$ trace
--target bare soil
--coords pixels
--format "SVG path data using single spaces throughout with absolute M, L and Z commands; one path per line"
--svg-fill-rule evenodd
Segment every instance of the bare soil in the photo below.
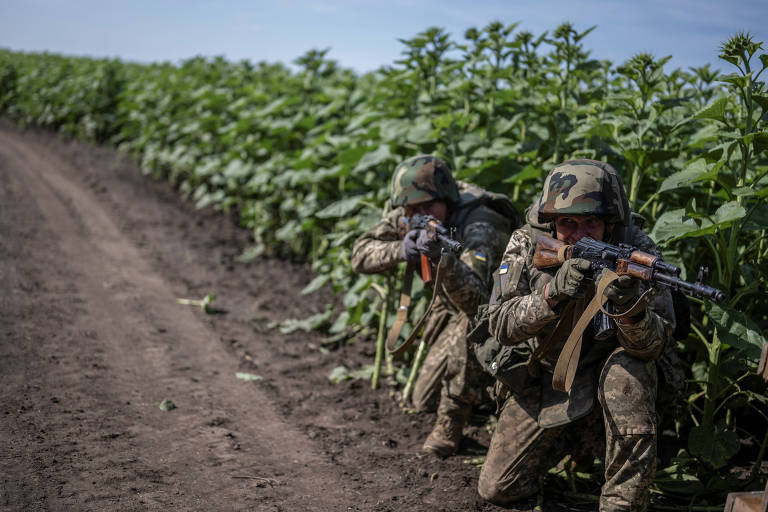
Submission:
M 307 266 L 265 258 L 242 264 L 236 259 L 251 243 L 249 231 L 238 228 L 226 213 L 196 210 L 166 184 L 142 175 L 133 162 L 108 149 L 95 148 L 45 132 L 23 131 L 0 123 L 0 330 L 0 510 L 130 510 L 499 511 L 476 495 L 478 468 L 469 462 L 487 445 L 488 435 L 480 424 L 471 428 L 459 454 L 442 461 L 419 452 L 434 421 L 434 414 L 408 414 L 399 408 L 388 386 L 372 391 L 368 382 L 353 380 L 334 385 L 327 378 L 335 366 L 354 368 L 373 361 L 372 341 L 361 339 L 325 351 L 321 334 L 298 332 L 286 335 L 267 327 L 270 322 L 320 313 L 331 298 L 327 293 L 308 297 L 299 292 L 313 277 Z M 201 298 L 211 291 L 218 295 L 214 305 L 226 311 L 208 316 L 198 308 L 176 304 L 179 297 Z M 263 380 L 246 381 L 236 378 L 236 372 L 249 372 Z M 167 398 L 178 407 L 165 412 L 158 405 Z

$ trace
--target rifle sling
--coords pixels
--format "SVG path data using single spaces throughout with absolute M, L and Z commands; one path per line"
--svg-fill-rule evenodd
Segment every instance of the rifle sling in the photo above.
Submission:
M 407 320 L 408 310 L 410 303 L 410 299 L 411 287 L 415 266 L 409 262 L 404 280 L 403 290 L 395 322 L 389 332 L 386 341 L 386 349 L 395 357 L 399 356 L 407 350 L 414 342 L 425 321 L 432 309 L 438 295 L 441 283 L 441 266 L 438 262 L 433 289 L 433 294 L 430 302 L 423 315 L 414 326 L 410 334 L 402 344 L 396 347 L 396 344 L 403 326 Z
M 594 296 L 586 307 L 576 323 L 563 348 L 558 358 L 554 371 L 552 383 L 553 389 L 561 391 L 569 392 L 572 386 L 579 360 L 582 342 L 583 332 L 599 309 L 611 318 L 618 319 L 638 315 L 647 304 L 652 287 L 640 296 L 633 306 L 626 311 L 615 314 L 608 313 L 604 308 L 604 303 L 608 300 L 604 295 L 605 288 L 619 277 L 615 272 L 605 269 L 599 282 Z

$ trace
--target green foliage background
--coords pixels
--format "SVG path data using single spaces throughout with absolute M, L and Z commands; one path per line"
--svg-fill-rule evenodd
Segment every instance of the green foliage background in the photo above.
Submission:
M 709 282 L 729 294 L 725 305 L 694 303 L 693 333 L 678 346 L 690 379 L 681 410 L 668 425 L 682 440 L 679 451 L 657 475 L 657 490 L 693 502 L 739 488 L 756 488 L 766 476 L 760 465 L 768 442 L 765 384 L 754 372 L 768 329 L 768 239 L 768 92 L 761 76 L 768 65 L 768 54 L 747 34 L 736 34 L 719 48 L 732 73 L 720 74 L 707 66 L 666 71 L 667 58 L 638 53 L 619 65 L 591 58 L 582 41 L 595 27 L 580 32 L 567 23 L 539 36 L 496 22 L 481 29 L 468 29 L 460 42 L 438 28 L 430 28 L 403 43 L 402 59 L 361 77 L 325 58 L 328 50 L 312 50 L 295 60 L 298 72 L 281 65 L 194 58 L 177 65 L 132 63 L 0 50 L 0 113 L 20 125 L 44 127 L 96 143 L 113 145 L 136 158 L 145 173 L 166 179 L 199 205 L 237 211 L 241 224 L 254 232 L 255 245 L 243 258 L 265 255 L 311 260 L 316 277 L 304 292 L 309 294 L 327 284 L 342 297 L 343 307 L 281 326 L 285 329 L 324 327 L 340 338 L 386 321 L 396 287 L 395 276 L 357 276 L 350 271 L 349 254 L 354 238 L 381 218 L 390 173 L 397 162 L 418 153 L 436 153 L 451 163 L 458 177 L 511 196 L 522 211 L 534 200 L 546 171 L 563 160 L 582 157 L 608 161 L 621 172 L 634 210 L 646 216 L 653 238 L 663 247 L 666 259 L 683 267 L 689 281 L 695 279 L 700 264 L 713 267 Z M 736 464 L 744 469 L 738 475 L 728 470 Z

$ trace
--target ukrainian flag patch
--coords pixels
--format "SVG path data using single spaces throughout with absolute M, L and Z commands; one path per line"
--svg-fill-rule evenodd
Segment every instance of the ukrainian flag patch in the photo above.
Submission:
M 486 256 L 482 253 L 478 252 L 475 252 L 473 255 L 474 258 L 482 262 L 486 262 L 487 260 Z
M 509 269 L 509 264 L 507 263 L 502 263 L 499 270 L 499 274 L 502 275 L 507 273 Z

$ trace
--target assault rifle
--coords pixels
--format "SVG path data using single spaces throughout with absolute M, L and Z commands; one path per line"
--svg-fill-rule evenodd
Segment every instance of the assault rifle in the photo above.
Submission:
M 405 216 L 401 218 L 403 234 L 408 231 L 416 229 L 423 229 L 429 231 L 440 244 L 444 250 L 450 250 L 457 254 L 461 251 L 463 247 L 461 243 L 453 239 L 455 228 L 445 228 L 434 216 L 428 215 L 416 214 L 409 218 Z M 433 279 L 432 265 L 426 255 L 421 254 L 421 275 L 425 286 L 431 286 Z
M 535 267 L 539 269 L 553 268 L 562 265 L 567 259 L 580 258 L 590 262 L 590 272 L 594 278 L 604 269 L 612 270 L 618 275 L 628 275 L 649 283 L 662 285 L 692 296 L 720 302 L 726 298 L 722 291 L 704 284 L 703 280 L 708 270 L 703 266 L 700 270 L 696 282 L 691 283 L 680 278 L 681 269 L 664 261 L 658 256 L 644 252 L 631 245 L 621 243 L 615 246 L 586 236 L 571 246 L 547 236 L 540 236 L 537 241 L 533 261 Z M 598 311 L 595 317 L 595 339 L 604 339 L 614 334 L 616 328 L 612 319 Z
M 411 333 L 403 343 L 396 347 L 400 332 L 406 321 L 411 301 L 411 288 L 415 265 L 410 262 L 407 265 L 396 318 L 387 336 L 386 347 L 393 357 L 401 354 L 412 344 L 422 327 L 438 296 L 437 290 L 433 295 L 431 300 L 420 320 L 413 327 Z M 462 249 L 462 244 L 454 239 L 453 229 L 445 228 L 434 216 L 417 214 L 410 217 L 399 217 L 398 222 L 398 232 L 402 238 L 410 230 L 421 229 L 428 230 L 440 244 L 442 251 L 449 250 L 459 253 Z M 439 283 L 433 282 L 432 264 L 423 252 L 420 256 L 422 278 L 425 286 L 439 286 Z M 416 376 L 419 358 L 417 356 L 411 376 Z M 426 347 L 425 340 L 422 340 L 419 351 Z M 407 383 L 405 395 L 407 398 L 409 385 Z M 434 279 L 439 281 L 439 273 Z M 413 382 L 409 378 L 409 383 Z

